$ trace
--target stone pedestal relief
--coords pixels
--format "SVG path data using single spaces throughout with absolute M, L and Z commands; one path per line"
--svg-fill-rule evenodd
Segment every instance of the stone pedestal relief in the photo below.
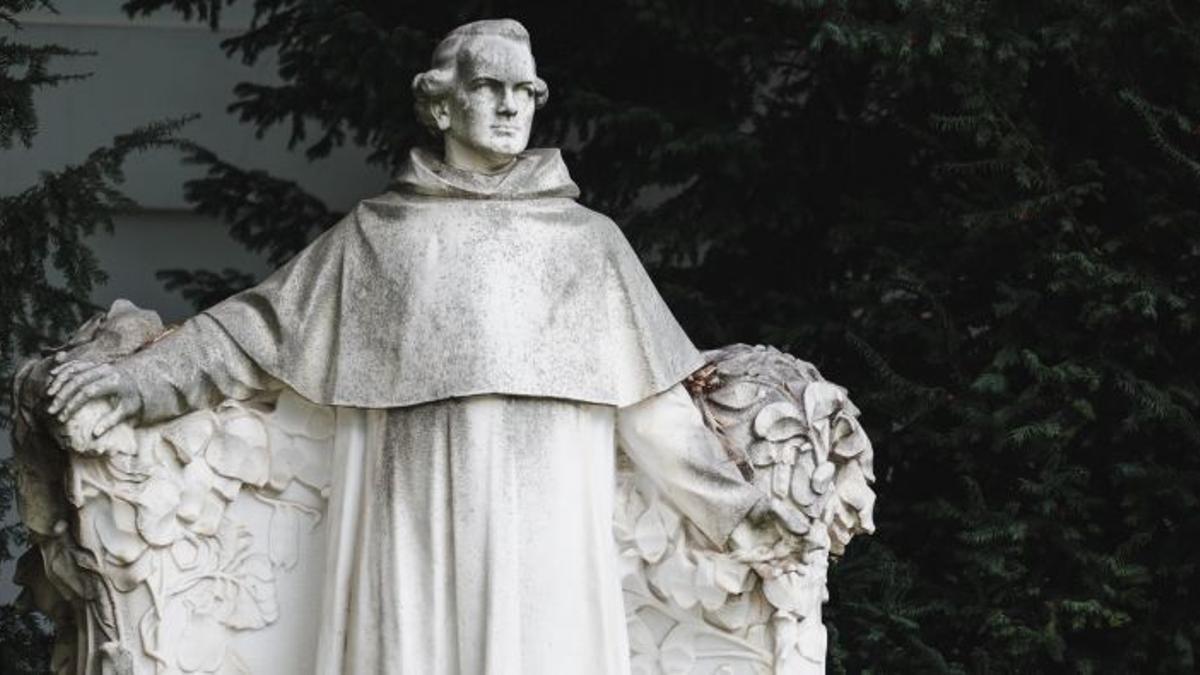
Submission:
M 311 404 L 287 390 L 250 401 L 231 401 L 160 424 L 138 427 L 121 424 L 96 440 L 85 433 L 108 408 L 102 401 L 88 404 L 66 425 L 46 424 L 40 393 L 53 358 L 28 364 L 16 379 L 19 411 L 14 431 L 21 513 L 36 545 L 20 562 L 18 581 L 27 586 L 26 596 L 56 622 L 55 673 L 304 673 L 313 655 L 304 653 L 317 631 L 324 543 L 322 521 L 328 489 L 334 411 Z M 110 359 L 136 347 L 162 330 L 158 317 L 119 301 L 105 318 L 83 327 L 67 351 L 73 358 Z
M 25 598 L 57 623 L 56 674 L 310 673 L 319 628 L 325 552 L 326 504 L 330 488 L 336 409 L 311 403 L 285 388 L 244 401 L 233 400 L 162 423 L 143 426 L 120 424 L 98 439 L 84 433 L 108 407 L 92 401 L 64 426 L 43 413 L 49 369 L 64 359 L 112 360 L 137 349 L 163 332 L 158 317 L 119 300 L 108 313 L 85 325 L 61 351 L 26 365 L 16 380 L 16 446 L 21 512 L 35 545 L 19 564 Z M 813 366 L 770 348 L 740 345 L 705 353 L 710 364 L 688 382 L 696 405 L 752 481 L 770 498 L 775 537 L 759 548 L 726 551 L 714 546 L 626 460 L 620 457 L 613 528 L 620 558 L 632 673 L 796 674 L 824 672 L 826 641 L 820 606 L 827 599 L 826 568 L 856 533 L 873 531 L 872 450 L 844 390 L 824 380 Z

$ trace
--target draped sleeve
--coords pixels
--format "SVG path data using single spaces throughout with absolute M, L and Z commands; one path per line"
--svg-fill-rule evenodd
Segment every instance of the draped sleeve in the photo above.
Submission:
M 616 428 L 618 443 L 624 452 L 665 497 L 702 531 L 716 545 L 723 546 L 732 532 L 764 495 L 742 477 L 736 466 L 726 455 L 719 440 L 706 425 L 683 385 L 678 384 L 664 392 L 617 411 Z
M 225 399 L 246 399 L 258 392 L 278 388 L 279 384 L 257 365 L 215 321 L 202 314 L 189 320 L 158 341 L 118 362 L 117 367 L 129 376 L 137 389 L 142 401 L 141 420 L 151 423 L 179 416 L 193 410 L 215 406 Z

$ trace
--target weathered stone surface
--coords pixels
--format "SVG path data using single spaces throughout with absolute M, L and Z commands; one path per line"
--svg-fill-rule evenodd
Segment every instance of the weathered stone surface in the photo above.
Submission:
M 471 23 L 450 33 L 414 85 L 420 119 L 443 137 L 443 158 L 417 152 L 387 197 L 369 201 L 266 282 L 166 332 L 156 316 L 122 301 L 81 328 L 66 346 L 24 366 L 16 381 L 16 448 L 21 510 L 36 545 L 19 567 L 27 598 L 57 621 L 56 673 L 476 673 L 816 673 L 824 670 L 826 568 L 855 534 L 873 530 L 872 450 L 844 390 L 828 382 L 810 365 L 771 348 L 735 345 L 700 356 L 679 327 L 614 223 L 572 201 L 579 194 L 556 151 L 526 151 L 534 110 L 546 101 L 548 86 L 536 76 L 528 35 L 514 20 Z M 629 461 L 609 455 L 615 442 Z

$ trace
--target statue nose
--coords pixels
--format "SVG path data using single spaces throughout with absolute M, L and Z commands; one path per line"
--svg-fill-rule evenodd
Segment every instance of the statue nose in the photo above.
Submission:
M 498 103 L 497 112 L 506 115 L 512 115 L 516 113 L 515 99 L 512 91 L 508 89 L 505 89 L 500 96 Z

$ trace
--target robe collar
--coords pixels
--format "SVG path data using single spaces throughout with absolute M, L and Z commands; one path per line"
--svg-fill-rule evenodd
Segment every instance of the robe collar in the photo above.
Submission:
M 578 198 L 580 191 L 570 176 L 559 150 L 554 148 L 532 149 L 521 152 L 508 170 L 495 174 L 483 174 L 467 171 L 450 166 L 432 152 L 422 148 L 414 148 L 393 182 L 392 189 L 402 193 L 451 198 L 515 200 L 558 197 L 563 198 Z

